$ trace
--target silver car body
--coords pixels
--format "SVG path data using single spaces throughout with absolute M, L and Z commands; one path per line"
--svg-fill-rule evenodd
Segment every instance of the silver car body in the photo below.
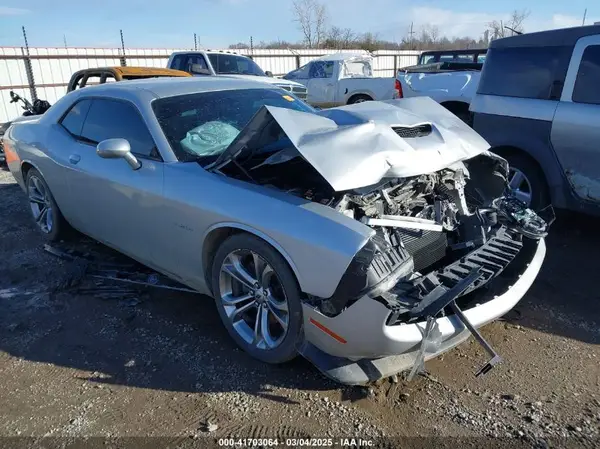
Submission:
M 78 230 L 205 294 L 211 295 L 209 266 L 211 254 L 222 239 L 224 231 L 234 229 L 246 231 L 270 243 L 288 262 L 304 295 L 321 298 L 331 298 L 355 255 L 376 232 L 372 228 L 327 206 L 265 186 L 253 184 L 222 175 L 218 170 L 210 171 L 193 162 L 179 162 L 158 122 L 151 105 L 155 99 L 199 92 L 238 89 L 274 89 L 265 83 L 219 78 L 199 78 L 134 81 L 101 85 L 75 91 L 62 98 L 40 118 L 10 127 L 4 140 L 19 157 L 9 162 L 9 168 L 20 185 L 25 189 L 24 171 L 33 166 L 43 175 L 67 221 Z M 369 185 L 387 176 L 412 176 L 449 167 L 463 167 L 466 159 L 488 154 L 486 142 L 455 116 L 427 97 L 383 103 L 365 103 L 317 113 L 307 113 L 267 107 L 299 152 L 337 191 Z M 349 360 L 370 359 L 383 376 L 408 368 L 414 362 L 425 324 L 421 322 L 391 326 L 386 325 L 390 310 L 366 296 L 335 317 L 326 316 L 307 302 L 303 306 L 306 343 L 332 356 Z M 98 158 L 95 147 L 75 140 L 58 123 L 73 104 L 83 98 L 115 98 L 133 104 L 143 119 L 163 160 L 141 159 L 141 169 L 133 171 L 123 160 Z M 485 324 L 509 311 L 526 292 L 539 271 L 545 252 L 544 239 L 535 243 L 534 255 L 519 279 L 501 295 L 465 312 L 476 327 Z M 456 345 L 470 335 L 455 317 L 438 318 L 443 343 L 425 355 L 430 358 Z M 413 126 L 433 122 L 431 136 L 420 143 L 402 138 L 390 130 L 390 124 Z M 337 373 L 337 379 L 349 383 L 365 383 L 370 376 Z M 343 338 L 337 339 L 323 329 L 323 325 Z

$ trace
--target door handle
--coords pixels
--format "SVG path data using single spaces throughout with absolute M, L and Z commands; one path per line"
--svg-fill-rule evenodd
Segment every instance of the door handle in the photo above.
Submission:
M 81 157 L 81 156 L 77 154 L 73 154 L 69 156 L 69 161 L 70 163 L 75 165 L 76 164 L 80 161 Z

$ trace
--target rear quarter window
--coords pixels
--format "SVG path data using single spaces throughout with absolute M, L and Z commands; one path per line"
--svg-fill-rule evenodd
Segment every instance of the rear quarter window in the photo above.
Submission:
M 572 97 L 572 101 L 579 103 L 583 103 L 600 105 L 600 45 L 592 45 L 587 47 L 584 51 L 578 71 L 573 93 Z
M 80 137 L 84 121 L 90 108 L 91 100 L 81 100 L 72 106 L 62 119 L 60 122 L 61 126 L 70 133 L 73 137 Z
M 572 51 L 572 46 L 550 46 L 548 47 L 531 47 L 493 48 L 488 50 L 478 90 L 479 94 L 493 95 L 535 99 L 559 99 L 561 93 Z

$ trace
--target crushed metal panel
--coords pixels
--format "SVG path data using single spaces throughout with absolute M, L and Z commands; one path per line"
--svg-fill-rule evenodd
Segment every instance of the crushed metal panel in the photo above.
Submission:
M 584 199 L 595 201 L 600 201 L 600 179 L 593 179 L 579 173 L 574 172 L 574 170 L 567 170 L 566 173 L 568 179 L 571 185 L 578 196 Z

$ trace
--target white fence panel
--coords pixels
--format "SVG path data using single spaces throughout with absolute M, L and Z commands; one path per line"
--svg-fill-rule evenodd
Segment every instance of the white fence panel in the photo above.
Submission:
M 121 48 L 59 48 L 53 47 L 43 48 L 31 47 L 29 50 L 32 76 L 38 98 L 46 100 L 53 104 L 66 93 L 67 84 L 72 74 L 81 69 L 106 66 L 120 66 L 123 53 Z M 22 110 L 16 105 L 10 103 L 9 91 L 13 90 L 24 98 L 31 99 L 30 81 L 27 74 L 25 58 L 25 49 L 18 47 L 0 47 L 0 124 L 21 114 Z M 240 50 L 224 50 L 251 56 L 264 71 L 270 71 L 276 76 L 281 76 L 318 57 L 337 52 L 368 54 L 363 50 L 291 49 L 244 49 Z M 417 63 L 419 51 L 397 51 L 383 50 L 373 53 L 375 76 L 395 77 L 394 69 Z M 189 49 L 125 48 L 125 58 L 128 66 L 155 67 L 166 67 L 169 55 L 174 51 L 185 51 Z

